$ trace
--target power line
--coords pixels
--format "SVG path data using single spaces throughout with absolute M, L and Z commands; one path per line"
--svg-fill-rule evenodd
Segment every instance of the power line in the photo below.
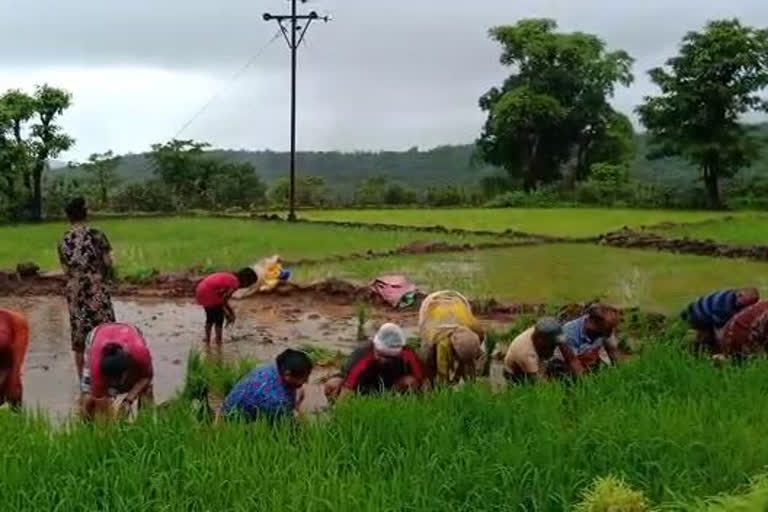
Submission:
M 214 93 L 205 104 L 189 118 L 187 122 L 177 131 L 173 138 L 176 139 L 192 124 L 215 102 L 230 88 L 232 84 L 240 78 L 256 61 L 266 50 L 271 44 L 279 38 L 283 33 L 279 30 L 252 56 L 251 56 L 247 62 L 231 76 L 224 86 Z

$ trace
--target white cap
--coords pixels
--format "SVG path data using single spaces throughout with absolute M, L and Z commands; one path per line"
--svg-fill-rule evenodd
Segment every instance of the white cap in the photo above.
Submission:
M 400 327 L 393 323 L 384 323 L 373 338 L 373 343 L 375 351 L 383 356 L 395 357 L 399 356 L 406 343 L 405 335 Z

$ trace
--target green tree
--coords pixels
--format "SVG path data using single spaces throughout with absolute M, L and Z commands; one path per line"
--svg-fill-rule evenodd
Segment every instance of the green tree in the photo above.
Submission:
M 384 192 L 386 188 L 391 182 L 389 177 L 382 175 L 375 175 L 365 179 L 360 183 L 355 191 L 355 203 L 362 205 L 378 205 L 384 203 Z
M 326 185 L 325 178 L 311 175 L 302 175 L 297 177 L 296 196 L 296 202 L 302 206 L 315 207 L 326 206 L 330 201 L 329 194 Z M 269 199 L 272 204 L 282 207 L 288 206 L 289 196 L 289 182 L 288 178 L 280 178 L 273 183 L 268 192 Z
M 205 149 L 209 147 L 209 143 L 175 139 L 163 144 L 155 144 L 151 146 L 152 151 L 147 156 L 152 163 L 154 173 L 169 187 L 173 194 L 182 204 L 194 197 L 198 196 L 201 190 L 205 192 L 208 187 L 208 183 L 213 173 L 211 168 L 204 165 L 204 159 Z
M 757 111 L 768 111 L 768 103 L 759 95 L 768 84 L 768 31 L 744 26 L 737 20 L 710 21 L 702 32 L 689 32 L 684 38 L 678 55 L 668 60 L 665 67 L 656 68 L 649 71 L 652 80 L 662 90 L 660 95 L 647 97 L 637 111 L 650 136 L 651 158 L 681 156 L 698 167 L 707 191 L 710 207 L 721 208 L 720 180 L 734 176 L 758 156 L 760 143 L 753 128 L 742 123 L 744 114 Z
M 32 96 L 18 90 L 9 90 L 0 97 L 0 173 L 3 183 L 3 193 L 8 203 L 26 202 L 32 218 L 37 219 L 42 218 L 42 179 L 50 158 L 54 158 L 73 145 L 74 140 L 62 131 L 61 127 L 56 124 L 57 119 L 71 105 L 71 95 L 63 90 L 46 85 L 37 86 Z M 26 200 L 19 198 L 20 191 L 19 180 L 23 185 L 23 189 L 26 193 Z
M 213 199 L 216 206 L 247 208 L 263 204 L 266 196 L 266 186 L 250 163 L 233 163 L 221 163 L 213 187 Z
M 576 163 L 573 174 L 573 182 L 589 178 L 594 165 L 600 163 L 609 164 L 617 166 L 626 165 L 634 158 L 636 151 L 635 133 L 630 119 L 622 113 L 610 111 L 598 124 L 585 130 L 590 136 L 582 138 L 577 150 Z
M 18 217 L 20 208 L 24 201 L 23 194 L 25 185 L 27 191 L 32 191 L 29 163 L 29 148 L 27 142 L 22 135 L 25 123 L 34 115 L 34 99 L 28 95 L 18 90 L 9 90 L 0 97 L 0 213 L 5 217 Z
M 512 178 L 520 179 L 526 190 L 532 190 L 537 184 L 554 181 L 561 176 L 561 167 L 578 153 L 577 174 L 585 174 L 592 159 L 588 154 L 595 141 L 603 138 L 615 113 L 608 102 L 617 84 L 629 85 L 633 79 L 631 72 L 632 58 L 624 51 L 607 52 L 603 41 L 593 35 L 581 33 L 558 33 L 556 22 L 546 19 L 527 19 L 514 25 L 496 27 L 490 30 L 490 37 L 502 45 L 501 63 L 516 70 L 500 87 L 494 87 L 480 99 L 480 106 L 488 116 L 478 143 L 480 154 L 486 162 L 505 168 Z
M 94 186 L 97 191 L 101 208 L 108 207 L 110 192 L 120 185 L 120 178 L 116 172 L 121 160 L 121 156 L 115 156 L 111 150 L 104 153 L 95 153 L 90 156 L 87 163 L 81 167 L 88 177 L 90 183 Z
M 56 158 L 62 152 L 70 148 L 75 142 L 73 138 L 63 132 L 60 126 L 55 123 L 56 119 L 71 105 L 71 93 L 45 84 L 36 88 L 34 95 L 34 109 L 36 122 L 31 125 L 31 133 L 28 143 L 33 158 L 32 167 L 32 217 L 37 220 L 42 219 L 42 208 L 43 204 L 42 191 L 42 178 L 50 158 Z

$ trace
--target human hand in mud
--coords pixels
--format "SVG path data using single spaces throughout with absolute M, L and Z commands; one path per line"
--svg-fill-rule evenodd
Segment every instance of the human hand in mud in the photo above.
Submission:
M 131 410 L 133 404 L 132 400 L 124 399 L 120 404 L 118 412 L 118 418 L 127 418 L 130 416 Z
M 236 320 L 236 316 L 234 311 L 231 307 L 227 305 L 224 309 L 225 319 L 225 325 L 228 326 L 234 324 Z

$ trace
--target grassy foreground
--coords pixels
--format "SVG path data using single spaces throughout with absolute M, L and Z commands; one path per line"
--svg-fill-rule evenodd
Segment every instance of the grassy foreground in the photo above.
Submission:
M 450 288 L 459 290 L 473 298 L 491 297 L 501 300 L 531 303 L 559 303 L 589 300 L 599 296 L 622 306 L 637 306 L 648 311 L 674 314 L 693 298 L 718 288 L 755 284 L 764 292 L 768 291 L 768 264 L 755 262 L 638 250 L 620 249 L 595 245 L 555 244 L 473 252 L 393 257 L 316 266 L 299 269 L 297 280 L 309 280 L 332 276 L 366 281 L 382 273 L 403 272 L 426 291 Z
M 196 422 L 190 411 L 181 408 L 140 417 L 138 423 L 97 427 L 77 425 L 57 429 L 32 418 L 0 415 L 0 462 L 3 468 L 0 491 L 5 510 L 127 510 L 199 511 L 213 510 L 377 511 L 382 510 L 524 510 L 569 511 L 594 479 L 613 474 L 644 494 L 652 504 L 672 511 L 702 507 L 706 497 L 742 490 L 768 463 L 768 443 L 764 443 L 768 411 L 766 403 L 768 360 L 758 360 L 741 367 L 714 369 L 708 361 L 695 359 L 669 342 L 650 343 L 641 355 L 619 367 L 570 386 L 563 384 L 515 387 L 496 395 L 482 385 L 418 396 L 352 400 L 335 408 L 330 416 L 291 427 L 286 425 L 272 430 L 263 424 L 210 426 Z
M 577 237 L 597 235 L 618 229 L 624 226 L 637 227 L 644 225 L 653 225 L 665 222 L 695 222 L 723 217 L 726 213 L 702 211 L 574 208 L 538 209 L 534 208 L 511 208 L 507 209 L 423 209 L 313 210 L 300 213 L 302 217 L 314 220 L 348 221 L 426 226 L 441 225 L 447 227 L 474 230 L 494 230 L 503 231 L 509 229 L 530 233 Z M 744 213 L 730 213 L 730 215 L 744 215 Z
M 415 241 L 440 241 L 467 243 L 496 240 L 490 237 L 371 230 L 316 225 L 279 223 L 242 219 L 177 217 L 168 218 L 101 219 L 93 222 L 94 226 L 104 230 L 113 245 L 117 265 L 122 273 L 132 274 L 155 268 L 162 271 L 183 270 L 195 266 L 226 268 L 250 264 L 264 256 L 279 254 L 285 259 L 316 258 L 375 250 L 393 249 Z M 0 268 L 12 268 L 19 262 L 31 260 L 47 270 L 59 268 L 56 246 L 69 225 L 62 222 L 34 225 L 0 226 Z

